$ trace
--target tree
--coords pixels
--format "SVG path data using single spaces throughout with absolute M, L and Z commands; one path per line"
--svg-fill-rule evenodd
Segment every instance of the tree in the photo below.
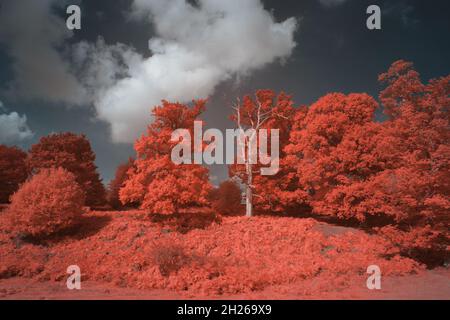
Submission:
M 108 202 L 113 208 L 118 209 L 122 208 L 123 206 L 119 198 L 119 192 L 128 178 L 129 178 L 128 173 L 134 165 L 134 159 L 130 157 L 126 163 L 121 164 L 117 167 L 114 179 L 109 183 L 108 194 Z
M 339 93 L 332 93 L 321 98 L 306 110 L 300 110 L 295 117 L 294 124 L 290 138 L 290 143 L 286 148 L 287 156 L 286 165 L 293 169 L 294 173 L 290 177 L 288 183 L 297 184 L 297 189 L 291 192 L 285 192 L 283 199 L 290 205 L 294 204 L 299 205 L 306 204 L 310 205 L 315 213 L 324 214 L 336 214 L 336 211 L 326 207 L 324 202 L 329 194 L 339 186 L 363 179 L 370 167 L 362 163 L 363 159 L 353 159 L 355 163 L 346 163 L 345 161 L 351 162 L 350 157 L 364 156 L 364 151 L 350 153 L 341 147 L 342 143 L 348 140 L 350 136 L 357 135 L 364 132 L 371 132 L 376 129 L 369 130 L 367 126 L 372 125 L 372 120 L 378 104 L 374 99 L 366 94 L 352 94 L 346 95 Z M 342 213 L 347 213 L 342 207 Z
M 400 60 L 392 64 L 388 71 L 380 76 L 379 80 L 387 86 L 380 94 L 380 99 L 390 117 L 390 121 L 386 122 L 386 135 L 394 137 L 394 145 L 400 160 L 395 169 L 384 173 L 379 178 L 384 185 L 382 189 L 385 196 L 386 205 L 395 218 L 395 223 L 384 230 L 392 235 L 392 230 L 396 229 L 393 241 L 411 255 L 428 255 L 430 250 L 445 252 L 448 260 L 448 247 L 450 243 L 450 238 L 448 232 L 448 222 L 450 218 L 450 112 L 450 75 L 436 79 L 431 79 L 427 84 L 423 84 L 420 79 L 419 73 L 414 70 L 412 63 Z
M 213 190 L 211 195 L 212 205 L 213 209 L 223 215 L 239 215 L 242 211 L 242 206 L 241 202 L 242 198 L 242 193 L 241 189 L 236 182 L 231 180 L 228 180 L 221 183 L 218 188 Z
M 4 145 L 0 145 L 0 203 L 8 203 L 11 195 L 18 190 L 19 186 L 27 179 L 29 172 L 26 164 L 26 160 L 27 154 L 23 151 L 15 147 L 9 147 Z
M 179 103 L 171 103 L 167 101 L 162 101 L 162 105 L 154 108 L 152 112 L 154 122 L 147 128 L 147 133 L 135 142 L 137 157 L 135 164 L 128 172 L 129 178 L 119 192 L 121 203 L 140 203 L 142 208 L 148 210 L 152 213 L 160 213 L 164 214 L 177 213 L 181 208 L 208 206 L 208 196 L 211 186 L 208 180 L 208 170 L 200 165 L 194 164 L 175 164 L 171 159 L 172 148 L 178 141 L 171 141 L 172 132 L 178 129 L 187 129 L 193 137 L 194 122 L 204 110 L 206 101 L 199 100 L 193 102 L 194 106 L 192 108 Z
M 385 235 L 407 255 L 423 258 L 432 251 L 446 252 L 450 241 L 448 234 L 448 220 L 450 216 L 450 169 L 450 142 L 449 110 L 450 76 L 430 80 L 428 84 L 423 84 L 410 62 L 397 61 L 378 79 L 387 86 L 380 94 L 380 101 L 389 120 L 381 122 L 372 121 L 377 104 L 373 98 L 363 94 L 332 94 L 324 97 L 310 107 L 305 114 L 298 114 L 291 135 L 290 144 L 287 148 L 289 166 L 297 172 L 290 180 L 297 185 L 297 189 L 285 198 L 287 203 L 294 201 L 306 202 L 316 214 L 329 215 L 345 219 L 355 219 Z
M 269 193 L 273 191 L 274 185 L 281 174 L 279 172 L 272 175 L 261 176 L 262 163 L 251 160 L 257 158 L 256 149 L 261 150 L 261 142 L 259 133 L 263 129 L 269 130 L 272 129 L 278 130 L 278 147 L 283 146 L 288 140 L 291 123 L 291 119 L 294 112 L 293 103 L 290 96 L 280 92 L 278 96 L 271 90 L 260 90 L 255 93 L 254 98 L 249 95 L 244 97 L 242 102 L 238 99 L 237 103 L 233 106 L 234 112 L 231 118 L 236 124 L 242 134 L 238 137 L 243 147 L 238 149 L 237 159 L 243 159 L 244 164 L 239 164 L 237 160 L 234 165 L 230 166 L 230 175 L 239 177 L 245 186 L 246 212 L 246 216 L 253 216 L 254 197 L 259 198 L 259 204 L 269 207 L 271 198 Z M 277 155 L 271 148 L 271 144 L 267 148 L 267 155 L 271 155 L 271 161 L 279 162 L 280 159 L 279 150 Z M 276 137 L 268 130 L 267 141 Z M 268 188 L 269 181 L 272 185 L 272 189 Z M 253 143 L 257 148 L 252 148 Z M 255 190 L 260 191 L 255 194 Z
M 103 205 L 105 202 L 105 190 L 98 173 L 95 164 L 95 155 L 87 138 L 83 135 L 77 135 L 73 133 L 57 133 L 41 138 L 39 142 L 31 147 L 28 160 L 28 164 L 33 173 L 35 173 L 44 168 L 53 168 L 62 167 L 75 175 L 76 179 L 86 194 L 86 205 L 91 206 Z
M 25 236 L 43 236 L 50 235 L 65 228 L 72 226 L 83 213 L 84 193 L 76 181 L 75 175 L 61 168 L 53 168 L 49 169 L 42 169 L 28 181 L 22 185 L 18 192 L 11 197 L 11 204 L 6 213 L 10 218 L 15 232 Z

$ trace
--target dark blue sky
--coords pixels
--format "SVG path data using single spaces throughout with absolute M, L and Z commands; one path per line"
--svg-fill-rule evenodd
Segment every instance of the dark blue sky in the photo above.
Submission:
M 227 120 L 230 112 L 229 104 L 237 97 L 260 88 L 270 88 L 278 91 L 282 90 L 293 95 L 296 104 L 309 104 L 328 92 L 366 92 L 376 97 L 380 89 L 377 79 L 378 74 L 386 70 L 392 62 L 401 59 L 412 61 L 424 80 L 449 74 L 450 68 L 450 18 L 450 2 L 445 0 L 375 1 L 347 0 L 342 4 L 328 7 L 321 4 L 319 0 L 264 0 L 264 8 L 273 12 L 278 22 L 293 16 L 299 20 L 299 26 L 295 36 L 297 46 L 284 64 L 274 63 L 239 80 L 234 79 L 221 83 L 210 98 L 207 111 L 204 116 L 208 126 L 224 129 L 233 125 Z M 118 164 L 134 154 L 132 144 L 114 143 L 110 139 L 109 124 L 95 118 L 95 109 L 91 106 L 66 108 L 43 101 L 12 98 L 6 92 L 0 93 L 0 99 L 9 112 L 14 111 L 27 116 L 28 125 L 35 135 L 30 139 L 17 144 L 26 149 L 41 137 L 52 132 L 69 131 L 87 134 L 97 155 L 96 163 L 105 182 L 111 179 Z M 131 45 L 145 56 L 151 54 L 147 48 L 148 41 L 152 36 L 152 28 L 127 19 L 124 13 L 130 6 L 131 1 L 83 0 L 81 4 L 83 28 L 70 40 L 74 42 L 82 40 L 94 41 L 100 34 L 109 45 L 119 42 Z M 8 49 L 8 43 L 0 43 L 0 88 L 5 89 L 15 77 L 12 67 L 14 58 Z M 369 31 L 366 27 L 366 7 L 371 4 L 380 5 L 382 12 L 382 30 Z M 226 177 L 226 167 L 215 166 L 212 173 L 222 179 Z M 64 16 L 64 12 L 59 9 L 59 14 Z

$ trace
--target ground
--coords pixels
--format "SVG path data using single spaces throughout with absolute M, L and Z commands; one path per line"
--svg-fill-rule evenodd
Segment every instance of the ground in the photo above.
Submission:
M 371 299 L 450 299 L 450 270 L 444 267 L 428 270 L 422 264 L 399 255 L 380 238 L 356 229 L 331 225 L 311 219 L 280 217 L 220 217 L 193 213 L 175 216 L 151 216 L 142 211 L 123 212 L 88 212 L 78 226 L 47 239 L 18 240 L 4 227 L 0 233 L 0 299 Z M 366 284 L 366 267 L 372 264 L 379 265 L 382 272 L 382 290 L 368 290 Z M 66 286 L 66 267 L 74 264 L 79 265 L 82 273 L 82 290 L 68 290 Z M 0 218 L 7 219 L 3 213 Z
M 211 299 L 311 299 L 377 299 L 446 300 L 450 300 L 450 271 L 445 269 L 423 271 L 420 275 L 414 275 L 399 277 L 386 277 L 382 282 L 382 290 L 368 290 L 363 282 L 341 290 L 313 296 L 302 294 L 301 284 L 291 284 L 284 292 L 280 292 L 278 287 L 270 287 L 258 293 L 234 295 L 230 296 L 210 296 Z M 55 299 L 71 300 L 84 299 L 100 299 L 104 300 L 117 299 L 151 299 L 155 300 L 162 299 L 180 299 L 205 298 L 188 296 L 168 290 L 145 290 L 121 288 L 89 281 L 83 283 L 81 290 L 68 290 L 64 282 L 39 282 L 34 280 L 18 278 L 0 280 L 0 299 L 50 300 Z

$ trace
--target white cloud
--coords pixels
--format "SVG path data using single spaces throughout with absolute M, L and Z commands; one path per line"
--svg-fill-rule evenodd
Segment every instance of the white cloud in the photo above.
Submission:
M 151 107 L 160 104 L 161 98 L 183 102 L 211 95 L 218 84 L 238 74 L 247 74 L 276 60 L 288 57 L 295 46 L 294 35 L 297 20 L 291 18 L 279 23 L 275 22 L 273 16 L 265 10 L 259 0 L 199 0 L 195 7 L 183 0 L 134 0 L 132 16 L 152 22 L 158 35 L 149 42 L 153 55 L 148 59 L 141 58 L 141 62 L 128 69 L 130 75 L 119 81 L 96 99 L 97 115 L 111 124 L 114 141 L 128 142 L 134 140 L 144 128 L 149 119 L 148 115 Z
M 319 1 L 323 6 L 328 7 L 332 7 L 340 5 L 344 3 L 349 0 L 319 0 Z
M 32 132 L 29 128 L 27 124 L 27 119 L 25 115 L 21 116 L 16 112 L 12 112 L 8 114 L 6 113 L 0 113 L 0 144 L 13 144 L 18 143 L 33 136 Z M 3 104 L 0 100 L 0 112 L 7 112 Z
M 218 84 L 237 75 L 246 75 L 279 59 L 285 59 L 290 56 L 295 46 L 294 35 L 298 22 L 293 17 L 277 24 L 271 13 L 265 10 L 260 0 L 198 0 L 195 7 L 184 0 L 134 0 L 132 7 L 132 16 L 144 22 L 143 27 L 149 22 L 155 27 L 156 35 L 149 43 L 152 55 L 147 59 L 132 48 L 122 44 L 106 45 L 101 38 L 95 43 L 81 42 L 69 47 L 66 40 L 72 35 L 64 25 L 64 20 L 54 15 L 51 9 L 56 0 L 14 0 L 6 3 L 0 14 L 0 42 L 5 42 L 14 61 L 15 81 L 11 87 L 16 94 L 31 99 L 41 99 L 73 105 L 93 103 L 99 119 L 107 121 L 111 126 L 113 140 L 117 142 L 131 142 L 144 130 L 150 119 L 151 108 L 160 103 L 162 99 L 186 102 L 211 95 Z M 74 63 L 70 64 L 54 47 L 63 45 Z

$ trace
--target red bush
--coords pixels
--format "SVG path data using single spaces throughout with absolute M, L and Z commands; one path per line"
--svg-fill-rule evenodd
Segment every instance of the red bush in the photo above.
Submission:
M 170 244 L 166 245 L 160 245 L 154 248 L 152 252 L 152 256 L 156 265 L 158 265 L 161 275 L 166 277 L 175 272 L 176 272 L 189 263 L 189 259 L 181 246 Z
M 221 217 L 214 212 L 207 210 L 193 210 L 195 211 L 184 210 L 182 212 L 169 215 L 161 214 L 151 214 L 150 219 L 151 221 L 159 224 L 164 227 L 168 230 L 175 231 L 180 233 L 185 234 L 195 229 L 205 229 L 209 226 L 214 223 L 221 224 Z
M 15 232 L 27 236 L 34 236 L 49 235 L 72 225 L 83 212 L 84 196 L 83 192 L 75 180 L 75 176 L 62 168 L 56 169 L 44 169 L 34 176 L 21 187 L 18 192 L 13 195 L 11 199 L 12 201 L 7 213 L 11 220 Z

